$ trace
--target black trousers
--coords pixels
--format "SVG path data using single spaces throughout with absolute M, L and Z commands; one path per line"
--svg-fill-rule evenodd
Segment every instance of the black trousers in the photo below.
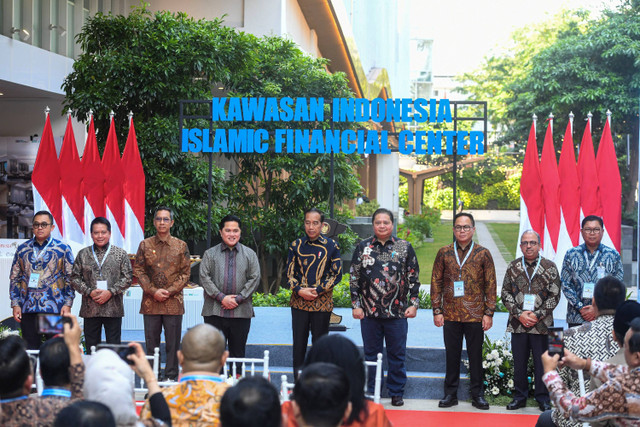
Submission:
M 20 324 L 22 333 L 22 337 L 25 341 L 29 350 L 38 350 L 43 342 L 43 338 L 46 339 L 52 338 L 56 334 L 39 334 L 38 313 L 22 313 L 22 318 Z
M 533 353 L 535 388 L 535 398 L 540 403 L 549 402 L 550 400 L 548 391 L 542 379 L 543 371 L 541 356 L 547 349 L 548 345 L 548 335 L 520 333 L 512 333 L 511 343 L 514 362 L 514 389 L 515 387 L 514 399 L 519 400 L 525 400 L 528 396 L 527 366 L 530 353 Z
M 484 333 L 481 322 L 463 322 L 445 321 L 443 329 L 445 347 L 446 351 L 446 370 L 444 386 L 445 395 L 452 395 L 457 396 L 457 392 L 460 380 L 460 371 L 463 336 L 466 341 L 467 352 L 469 359 L 470 387 L 470 393 L 472 397 L 482 396 L 484 393 L 483 387 L 482 346 L 484 339 Z
M 106 341 L 109 344 L 121 344 L 121 331 L 122 317 L 91 317 L 84 319 L 84 333 L 87 353 L 90 353 L 92 346 L 97 346 L 102 340 L 102 327 L 104 326 Z
M 305 358 L 309 335 L 310 331 L 312 336 L 312 343 L 314 343 L 322 336 L 328 334 L 331 312 L 313 312 L 292 308 L 293 355 L 293 362 L 294 378 L 297 379 L 299 369 L 302 367 Z
M 204 322 L 213 326 L 219 330 L 224 334 L 226 343 L 230 357 L 245 357 L 246 344 L 251 324 L 251 318 L 225 318 L 213 315 L 211 316 L 203 316 Z
M 145 342 L 147 354 L 152 356 L 155 347 L 160 347 L 160 341 L 162 329 L 164 328 L 166 349 L 166 360 L 164 377 L 173 379 L 178 377 L 179 371 L 177 355 L 177 351 L 180 347 L 182 324 L 182 315 L 144 315 Z

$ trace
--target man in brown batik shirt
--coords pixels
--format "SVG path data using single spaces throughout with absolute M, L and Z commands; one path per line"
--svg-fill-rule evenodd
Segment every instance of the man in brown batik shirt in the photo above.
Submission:
M 494 264 L 490 251 L 472 241 L 475 230 L 475 222 L 471 214 L 460 212 L 454 218 L 454 242 L 440 249 L 434 262 L 430 291 L 435 325 L 443 328 L 446 356 L 445 396 L 439 403 L 439 407 L 450 407 L 458 404 L 457 391 L 459 383 L 461 354 L 463 336 L 466 341 L 467 351 L 469 359 L 470 391 L 473 406 L 486 411 L 490 407 L 484 397 L 482 358 L 482 346 L 484 339 L 484 331 L 491 329 L 496 303 L 496 277 Z
M 146 239 L 141 242 L 137 253 L 134 268 L 134 274 L 143 290 L 143 294 L 140 311 L 144 316 L 145 342 L 147 354 L 153 354 L 154 348 L 160 346 L 160 335 L 164 326 L 167 358 L 164 377 L 169 380 L 177 380 L 178 374 L 178 366 L 177 351 L 180 345 L 182 325 L 182 316 L 184 312 L 183 295 L 182 291 L 188 282 L 190 275 L 190 254 L 185 242 L 170 235 L 170 230 L 174 222 L 172 209 L 163 206 L 157 208 L 154 217 L 154 226 L 157 232 L 155 236 Z

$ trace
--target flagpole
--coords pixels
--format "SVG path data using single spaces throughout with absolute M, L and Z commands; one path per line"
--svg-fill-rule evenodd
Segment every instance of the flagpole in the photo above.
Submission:
M 537 132 L 537 117 L 535 113 L 532 116 L 533 123 L 534 127 L 534 131 Z
M 571 110 L 568 116 L 569 116 L 571 132 L 571 134 L 573 134 L 574 128 L 574 115 Z
M 636 273 L 636 301 L 638 301 L 640 290 L 640 197 L 637 197 L 637 212 L 638 214 L 636 226 L 637 226 L 637 236 L 639 240 L 637 240 L 638 244 L 637 250 Z M 639 148 L 640 153 L 640 125 L 639 127 L 639 136 L 638 140 Z M 638 169 L 640 172 L 640 154 L 638 157 Z M 640 173 L 639 175 L 639 181 L 636 185 L 640 184 Z M 640 189 L 640 186 L 635 187 Z M 638 120 L 640 121 L 640 115 Z

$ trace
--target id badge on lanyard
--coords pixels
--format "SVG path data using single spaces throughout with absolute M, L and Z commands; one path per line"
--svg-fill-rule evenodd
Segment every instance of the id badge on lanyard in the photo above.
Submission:
M 457 263 L 460 269 L 459 281 L 454 281 L 453 286 L 454 284 L 454 297 L 464 297 L 464 282 L 462 279 L 462 268 L 471 254 L 474 246 L 475 242 L 472 241 L 471 246 L 467 254 L 461 263 L 457 251 L 457 242 L 454 242 L 454 251 Z
M 28 284 L 28 288 L 33 289 L 37 289 L 39 286 L 40 278 L 42 274 L 42 270 L 37 270 L 39 271 L 32 272 L 30 275 Z
M 523 310 L 526 311 L 533 311 L 535 307 L 535 295 L 533 294 L 525 294 L 524 297 L 523 306 Z

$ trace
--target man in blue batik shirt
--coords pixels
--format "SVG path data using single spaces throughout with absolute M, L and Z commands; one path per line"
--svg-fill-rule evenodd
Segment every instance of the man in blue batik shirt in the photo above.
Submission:
M 623 277 L 623 269 L 620 255 L 616 250 L 601 244 L 604 232 L 603 219 L 593 214 L 583 218 L 581 232 L 584 243 L 567 251 L 564 260 L 561 274 L 562 290 L 568 301 L 567 314 L 567 322 L 571 327 L 579 325 L 586 321 L 594 321 L 595 313 L 592 303 L 593 293 L 596 282 L 601 278 L 610 275 L 622 281 Z
M 55 227 L 51 213 L 44 211 L 40 211 L 35 214 L 33 221 L 33 229 L 34 237 L 18 247 L 15 254 L 10 275 L 10 296 L 14 319 L 21 324 L 22 336 L 25 340 L 29 349 L 39 349 L 41 340 L 38 328 L 38 314 L 69 314 L 75 294 L 70 284 L 70 278 L 74 261 L 72 252 L 69 246 L 50 236 Z

